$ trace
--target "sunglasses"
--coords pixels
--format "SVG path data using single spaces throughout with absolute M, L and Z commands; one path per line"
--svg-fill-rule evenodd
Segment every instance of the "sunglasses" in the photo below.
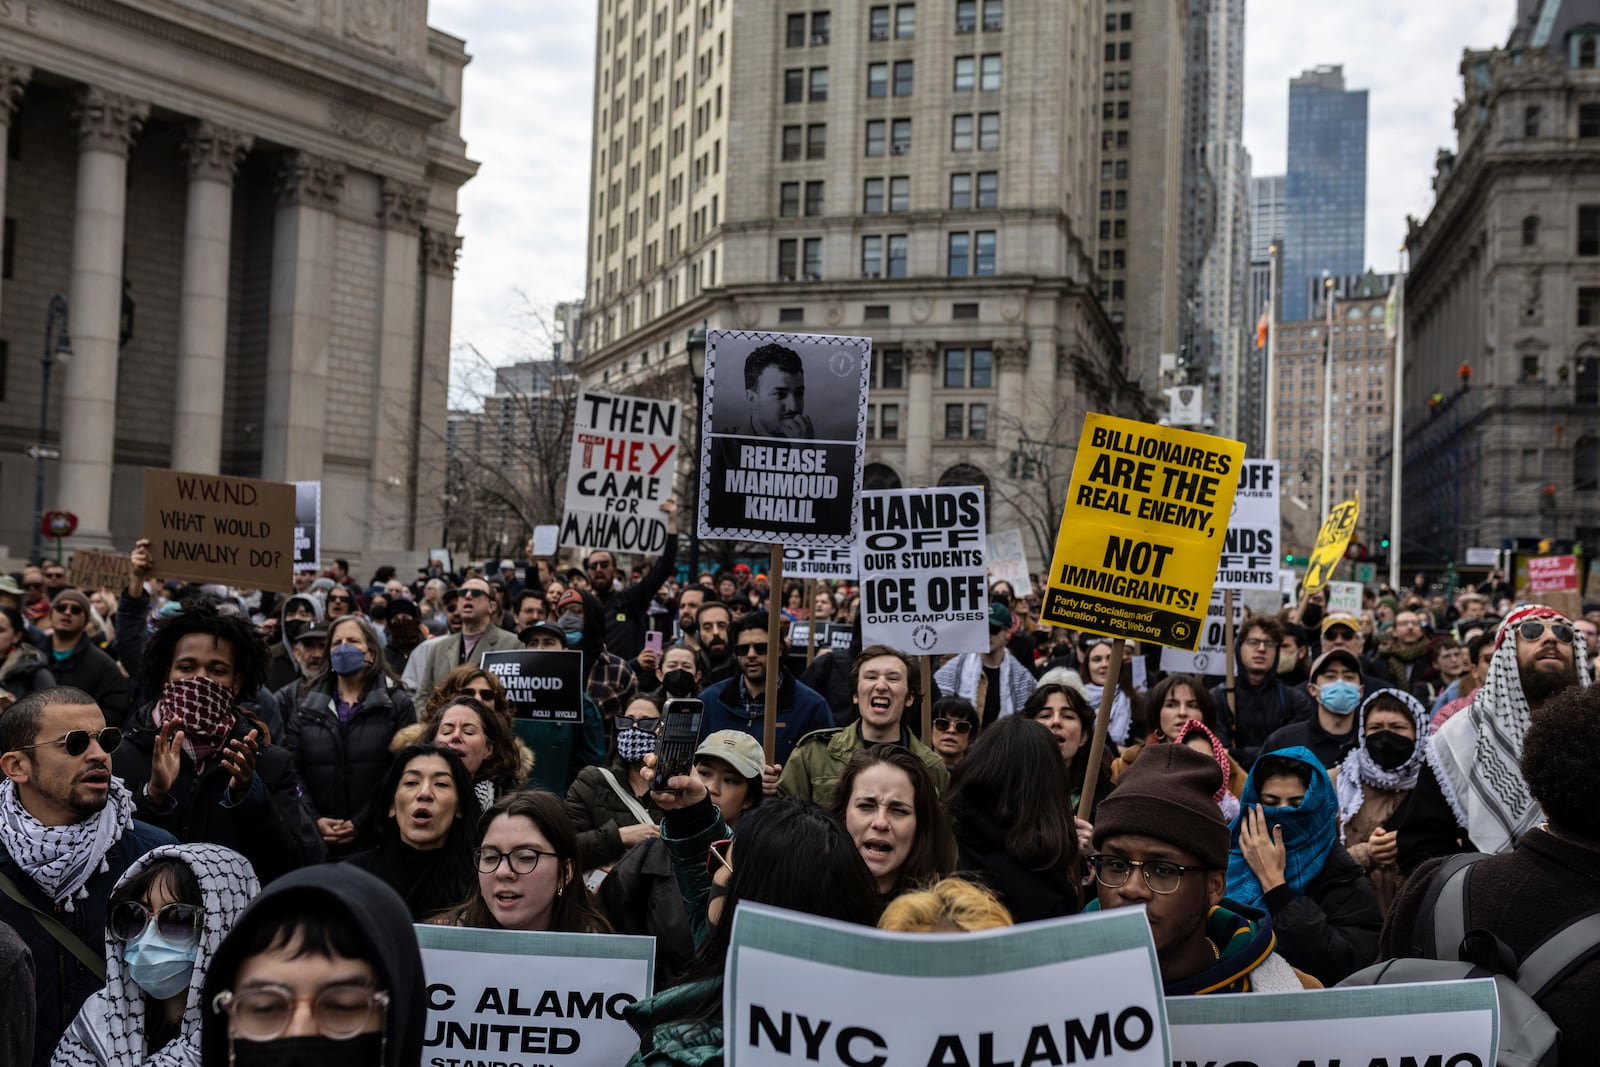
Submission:
M 630 729 L 636 729 L 653 735 L 659 731 L 662 721 L 659 717 L 652 717 L 636 718 L 626 715 L 618 715 L 614 719 L 619 730 Z
M 1003 632 L 1003 628 L 996 626 L 990 626 L 989 629 L 990 636 L 995 636 L 1000 634 Z
M 133 941 L 142 935 L 151 923 L 155 924 L 158 935 L 164 940 L 176 945 L 194 944 L 198 941 L 204 910 L 198 906 L 181 903 L 168 904 L 153 913 L 138 901 L 125 901 L 116 908 L 107 919 L 106 931 L 113 940 L 121 942 Z
M 592 571 L 609 569 L 613 564 L 609 561 L 591 561 L 586 564 L 586 569 Z
M 491 704 L 495 701 L 496 695 L 494 690 L 487 688 L 480 689 L 474 688 L 465 688 L 461 690 L 461 695 L 465 696 L 469 696 L 482 702 Z
M 108 755 L 116 751 L 122 740 L 122 730 L 114 727 L 105 727 L 98 731 L 74 730 L 57 739 L 18 747 L 17 751 L 24 751 L 52 745 L 62 745 L 69 756 L 75 757 L 82 756 L 88 749 L 91 741 L 98 741 L 100 748 Z
M 45 584 L 41 581 L 31 581 L 22 583 L 23 589 L 42 589 Z
M 721 839 L 711 843 L 708 849 L 706 865 L 707 873 L 714 876 L 719 868 L 727 870 L 731 875 L 733 870 L 729 856 L 733 842 L 732 839 Z
M 329 597 L 327 601 L 331 604 L 342 604 L 349 605 L 353 603 L 352 599 L 348 597 Z
M 1518 625 L 1517 632 L 1522 639 L 1528 641 L 1536 641 L 1540 639 L 1548 628 L 1559 643 L 1566 644 L 1573 643 L 1574 633 L 1572 627 L 1564 623 L 1552 623 L 1548 624 L 1539 620 L 1531 620 Z
M 971 732 L 973 725 L 970 721 L 962 719 L 953 720 L 945 717 L 933 718 L 933 725 L 936 730 L 943 732 L 953 732 L 959 735 L 966 735 Z
M 769 649 L 769 642 L 754 642 L 737 646 L 737 651 L 740 656 L 756 655 L 759 656 L 767 656 Z
M 83 607 L 75 602 L 64 602 L 53 606 L 53 610 L 57 613 L 66 616 L 77 616 L 85 614 Z
M 482 590 L 471 588 L 459 590 L 459 596 L 468 599 L 475 599 L 481 597 L 487 597 L 488 593 Z

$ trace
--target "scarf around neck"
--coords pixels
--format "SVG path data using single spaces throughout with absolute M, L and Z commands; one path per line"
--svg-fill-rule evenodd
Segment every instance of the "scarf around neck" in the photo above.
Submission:
M 1358 713 L 1357 736 L 1361 739 L 1358 747 L 1350 751 L 1343 760 L 1336 785 L 1336 793 L 1339 811 L 1339 830 L 1341 843 L 1345 840 L 1345 826 L 1359 811 L 1364 801 L 1365 786 L 1395 792 L 1408 792 L 1414 788 L 1426 755 L 1431 726 L 1428 712 L 1414 696 L 1399 689 L 1389 688 L 1376 691 L 1364 700 Z M 1375 698 L 1386 694 L 1404 703 L 1411 714 L 1416 732 L 1416 741 L 1412 754 L 1398 769 L 1386 770 L 1373 761 L 1366 748 L 1365 717 Z
M 1321 762 L 1308 748 L 1298 746 L 1269 753 L 1308 764 L 1313 772 L 1304 799 L 1298 808 L 1263 808 L 1268 827 L 1281 827 L 1286 854 L 1285 881 L 1297 897 L 1303 895 L 1307 885 L 1321 872 L 1337 836 L 1336 801 L 1333 786 Z M 1243 814 L 1259 804 L 1258 762 L 1248 778 L 1241 797 L 1241 817 L 1232 823 L 1226 895 L 1228 899 L 1255 908 L 1265 909 L 1263 890 L 1257 877 L 1243 856 L 1240 841 Z
M 1218 762 L 1222 776 L 1222 784 L 1213 796 L 1225 820 L 1231 823 L 1237 818 L 1241 809 L 1239 800 L 1230 793 L 1229 786 L 1232 770 L 1230 758 L 1226 748 L 1211 729 L 1200 720 L 1190 719 L 1181 724 L 1177 737 L 1173 743 L 1184 745 L 1191 735 L 1202 735 L 1208 742 L 1213 756 Z M 1151 735 L 1159 738 L 1159 731 Z
M 69 913 L 75 910 L 74 901 L 87 898 L 86 884 L 95 874 L 110 870 L 105 858 L 132 824 L 133 796 L 120 779 L 112 777 L 106 805 L 92 817 L 64 826 L 45 826 L 24 809 L 12 780 L 0 781 L 0 846 L 51 900 Z

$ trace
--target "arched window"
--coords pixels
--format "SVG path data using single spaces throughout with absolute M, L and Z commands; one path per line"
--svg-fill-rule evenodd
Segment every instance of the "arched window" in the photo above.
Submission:
M 1597 57 L 1597 43 L 1594 35 L 1585 35 L 1580 40 L 1578 48 L 1578 54 L 1577 67 L 1582 68 L 1595 68 Z
M 869 491 L 882 490 L 896 490 L 903 487 L 900 476 L 889 466 L 878 463 L 866 464 L 863 473 L 863 490 Z
M 1522 222 L 1522 245 L 1527 246 L 1536 246 L 1539 241 L 1540 220 L 1538 216 L 1527 216 Z
M 1600 489 L 1600 439 L 1586 434 L 1575 443 L 1573 456 L 1574 468 L 1574 488 L 1578 491 L 1592 491 Z
M 937 483 L 938 487 L 954 487 L 972 485 L 982 486 L 987 490 L 990 483 L 988 475 L 979 468 L 970 464 L 957 464 L 944 471 L 940 476 Z

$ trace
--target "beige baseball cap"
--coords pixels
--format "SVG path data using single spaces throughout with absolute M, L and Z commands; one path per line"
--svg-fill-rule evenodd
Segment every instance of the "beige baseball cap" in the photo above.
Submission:
M 764 770 L 762 745 L 749 735 L 739 730 L 721 730 L 708 735 L 696 751 L 696 757 L 710 757 L 722 760 L 731 766 L 742 776 L 748 778 L 759 778 Z

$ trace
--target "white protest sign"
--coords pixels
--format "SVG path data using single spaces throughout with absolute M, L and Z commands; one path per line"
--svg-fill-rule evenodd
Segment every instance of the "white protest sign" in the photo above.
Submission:
M 1282 596 L 1290 600 L 1294 599 L 1298 591 L 1299 575 L 1294 569 L 1278 569 L 1278 588 Z
M 429 1008 L 424 1035 L 425 1061 L 432 1064 L 537 1063 L 558 1067 L 624 1063 L 639 1049 L 639 1036 L 623 1018 L 624 1008 L 651 995 L 655 948 L 654 937 L 512 931 L 420 925 L 415 927 L 422 953 Z
M 1018 529 L 990 533 L 987 544 L 988 556 L 987 566 L 990 583 L 1004 581 L 1010 584 L 1016 596 L 1025 597 L 1031 595 L 1033 590 L 1022 532 Z
M 1226 657 L 1230 654 L 1226 642 L 1226 617 L 1224 609 L 1225 601 L 1222 593 L 1214 592 L 1208 606 L 1208 611 L 1199 645 L 1193 653 L 1164 646 L 1161 651 L 1160 667 L 1165 672 L 1203 675 L 1224 675 L 1226 670 Z M 1244 620 L 1244 606 L 1236 597 L 1233 614 L 1236 636 Z
M 559 526 L 551 524 L 549 525 L 538 525 L 533 528 L 532 542 L 533 548 L 533 555 L 537 557 L 546 557 L 554 555 L 558 548 Z
M 891 933 L 747 903 L 736 910 L 724 982 L 724 1054 L 727 1067 L 855 1067 L 862 1064 L 971 1065 L 1091 1063 L 1119 1067 L 1172 1067 L 1167 1051 L 1164 1002 L 1153 943 L 1143 908 L 1131 908 L 972 933 L 925 935 Z
M 1372 986 L 1238 996 L 1173 997 L 1166 1000 L 1173 1064 L 1209 1064 L 1242 1067 L 1303 1067 L 1306 1063 L 1398 1067 L 1495 1067 L 1498 1038 L 1498 1003 L 1493 980 L 1477 979 L 1435 983 Z
M 989 648 L 984 490 L 979 486 L 911 490 L 872 491 L 862 494 L 862 520 L 857 549 L 861 588 L 861 620 L 863 645 L 881 644 L 919 654 L 986 652 Z
M 1280 535 L 1279 490 L 1279 466 L 1276 460 L 1246 459 L 1241 465 L 1239 485 L 1226 534 L 1214 588 L 1240 590 L 1273 589 L 1277 584 Z
M 787 580 L 852 580 L 856 573 L 854 546 L 808 547 L 785 545 L 784 550 L 783 577 Z
M 681 406 L 676 402 L 580 391 L 575 403 L 573 448 L 569 465 L 565 510 L 560 539 L 562 544 L 581 548 L 661 554 L 666 538 L 665 518 L 658 505 L 673 494 Z
M 1359 615 L 1362 609 L 1363 587 L 1360 582 L 1333 581 L 1328 583 L 1328 593 L 1327 612 L 1332 613 L 1340 612 Z

